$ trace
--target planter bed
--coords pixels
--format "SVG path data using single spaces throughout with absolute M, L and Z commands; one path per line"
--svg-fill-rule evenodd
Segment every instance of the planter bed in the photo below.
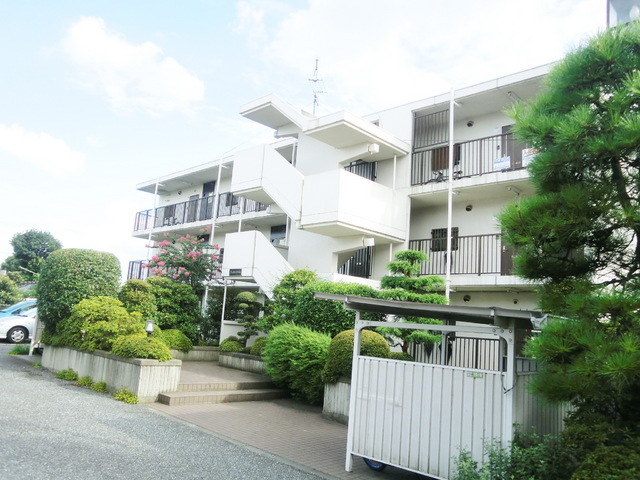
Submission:
M 46 345 L 43 351 L 42 366 L 54 372 L 70 368 L 77 372 L 80 377 L 89 376 L 96 382 L 102 381 L 106 383 L 109 391 L 113 392 L 121 388 L 126 388 L 138 397 L 139 402 L 144 403 L 154 402 L 160 392 L 177 391 L 182 361 L 177 359 L 161 362 L 156 360 L 124 358 L 101 351 L 86 352 L 66 347 L 54 347 Z
M 240 353 L 220 352 L 219 357 L 219 365 L 249 372 L 265 374 L 264 363 L 262 357 L 248 354 Z
M 195 346 L 193 349 L 186 353 L 176 350 L 170 350 L 174 360 L 191 361 L 218 361 L 219 357 L 219 347 L 205 346 Z

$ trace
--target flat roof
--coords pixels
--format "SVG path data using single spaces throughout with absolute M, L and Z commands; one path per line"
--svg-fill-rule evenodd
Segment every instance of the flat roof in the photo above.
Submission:
M 314 298 L 342 302 L 345 308 L 350 310 L 388 314 L 400 316 L 410 316 L 452 321 L 460 321 L 479 324 L 492 325 L 503 327 L 511 321 L 515 321 L 515 328 L 528 330 L 539 329 L 541 325 L 547 318 L 547 314 L 537 311 L 512 309 L 500 307 L 482 307 L 445 305 L 398 301 L 357 296 L 316 292 Z

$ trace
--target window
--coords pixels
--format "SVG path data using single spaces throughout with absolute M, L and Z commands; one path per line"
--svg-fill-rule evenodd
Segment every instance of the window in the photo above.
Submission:
M 440 228 L 438 229 L 433 229 L 431 232 L 432 241 L 430 250 L 433 252 L 446 252 L 447 248 L 447 228 Z M 458 227 L 453 227 L 451 231 L 451 251 L 458 250 Z

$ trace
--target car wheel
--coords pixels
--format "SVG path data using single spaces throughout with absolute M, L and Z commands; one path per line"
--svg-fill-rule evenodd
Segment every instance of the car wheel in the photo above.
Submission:
M 11 343 L 20 343 L 26 340 L 28 336 L 27 330 L 21 327 L 15 327 L 10 330 L 7 334 L 7 340 Z
M 380 462 L 367 458 L 363 457 L 363 460 L 369 468 L 375 471 L 381 471 L 385 469 L 387 465 L 384 463 Z

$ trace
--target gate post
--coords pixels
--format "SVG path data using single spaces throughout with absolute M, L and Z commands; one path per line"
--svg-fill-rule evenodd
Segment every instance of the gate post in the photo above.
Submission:
M 361 311 L 356 311 L 356 318 L 354 330 L 354 341 L 352 363 L 351 385 L 350 394 L 349 413 L 347 439 L 347 449 L 345 466 L 345 470 L 351 473 L 353 465 L 353 459 L 352 454 L 353 448 L 356 401 L 356 396 L 359 380 L 359 372 L 358 370 L 361 339 L 363 326 L 361 320 Z

